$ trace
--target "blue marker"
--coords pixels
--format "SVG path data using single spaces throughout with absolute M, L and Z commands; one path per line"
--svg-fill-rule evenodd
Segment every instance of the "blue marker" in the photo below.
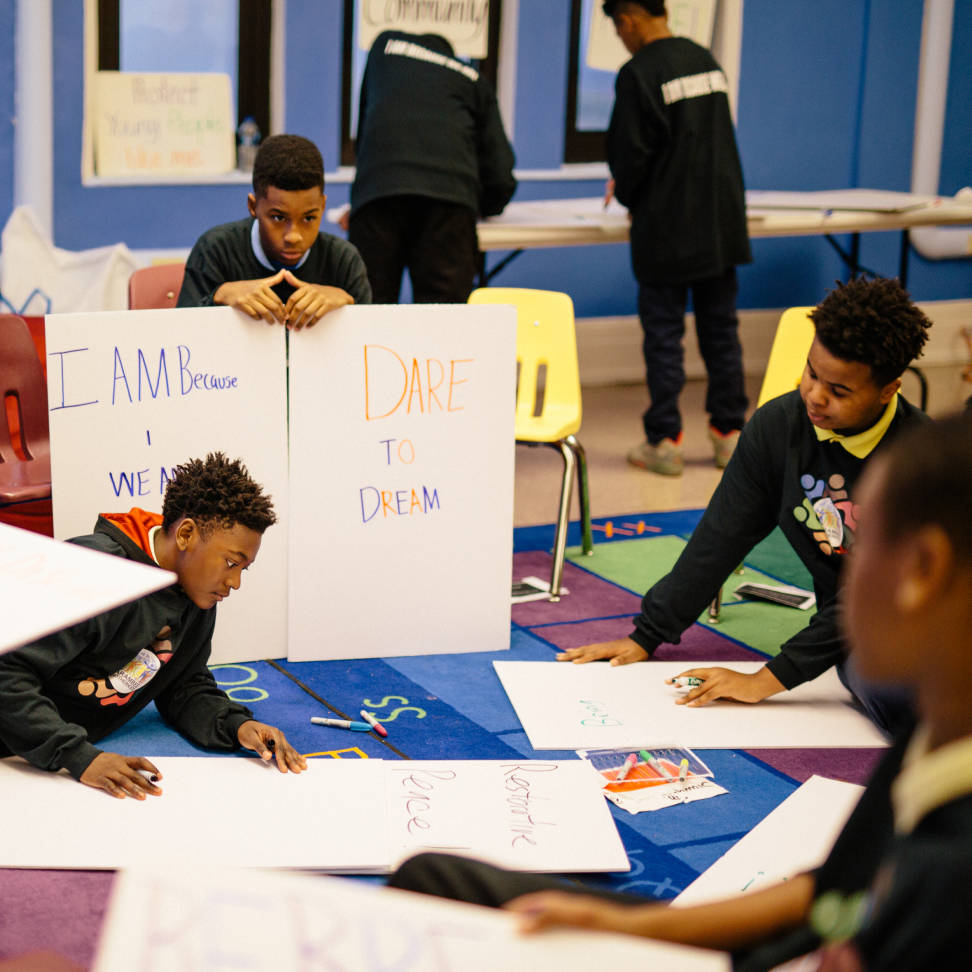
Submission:
M 356 731 L 370 732 L 372 727 L 367 724 L 362 722 L 317 717 L 313 717 L 311 721 L 313 724 Z

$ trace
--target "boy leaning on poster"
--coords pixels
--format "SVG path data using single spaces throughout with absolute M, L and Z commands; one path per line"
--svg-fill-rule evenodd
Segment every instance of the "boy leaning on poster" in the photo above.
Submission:
M 299 772 L 307 766 L 279 729 L 255 721 L 252 712 L 220 691 L 207 666 L 218 604 L 241 586 L 241 572 L 256 560 L 264 531 L 277 521 L 271 501 L 241 463 L 217 453 L 180 465 L 165 492 L 162 516 L 138 509 L 99 515 L 94 534 L 67 541 L 176 573 L 179 583 L 43 638 L 0 659 L 0 757 L 16 755 L 47 771 L 67 769 L 76 780 L 120 798 L 162 794 L 141 771 L 162 777 L 150 760 L 103 751 L 94 745 L 154 701 L 164 720 L 197 746 L 228 752 L 243 747 L 255 751 L 266 761 L 275 757 L 280 772 Z
M 297 135 L 275 135 L 263 141 L 255 158 L 253 173 L 253 191 L 248 197 L 249 218 L 217 226 L 202 235 L 193 248 L 187 262 L 177 307 L 226 305 L 236 307 L 255 319 L 284 324 L 294 330 L 313 325 L 332 309 L 351 304 L 371 304 L 372 295 L 365 266 L 356 248 L 342 239 L 319 231 L 326 203 L 323 157 L 312 141 Z

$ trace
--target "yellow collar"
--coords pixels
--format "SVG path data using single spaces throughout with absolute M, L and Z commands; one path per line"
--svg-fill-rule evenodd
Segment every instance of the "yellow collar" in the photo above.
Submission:
M 896 831 L 899 835 L 909 835 L 927 814 L 940 807 L 972 792 L 972 736 L 965 737 L 928 752 L 929 732 L 923 724 L 916 729 L 907 749 L 900 773 L 892 785 L 891 795 Z
M 827 430 L 814 426 L 814 430 L 819 441 L 836 441 L 849 453 L 860 459 L 866 458 L 879 443 L 893 420 L 897 408 L 898 396 L 896 392 L 878 422 L 870 428 L 853 436 L 843 436 L 832 430 Z

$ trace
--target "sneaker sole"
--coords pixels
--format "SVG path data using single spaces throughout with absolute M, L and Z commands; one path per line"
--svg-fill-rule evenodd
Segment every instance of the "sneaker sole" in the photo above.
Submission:
M 664 464 L 650 465 L 642 461 L 633 459 L 629 457 L 627 460 L 633 467 L 663 475 L 673 477 L 682 476 L 684 469 L 683 465 L 677 465 Z

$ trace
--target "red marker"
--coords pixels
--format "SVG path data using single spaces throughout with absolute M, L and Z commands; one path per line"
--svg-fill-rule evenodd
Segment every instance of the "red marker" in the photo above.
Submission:
M 388 734 L 387 731 L 371 714 L 364 710 L 360 710 L 360 716 L 381 736 L 386 738 Z

